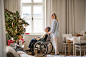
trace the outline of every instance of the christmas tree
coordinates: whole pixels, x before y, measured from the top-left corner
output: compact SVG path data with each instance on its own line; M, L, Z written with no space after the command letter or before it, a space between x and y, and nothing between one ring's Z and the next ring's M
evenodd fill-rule
M15 40L17 40L19 35L26 33L25 32L25 27L24 29L23 24L26 28L27 25L29 25L26 21L25 23L25 19L24 21L20 16L18 11L17 11L14 13L6 9L4 10L5 14L5 20L6 30L8 34L6 35L8 35L7 38L9 35L9 40L12 36L14 39Z

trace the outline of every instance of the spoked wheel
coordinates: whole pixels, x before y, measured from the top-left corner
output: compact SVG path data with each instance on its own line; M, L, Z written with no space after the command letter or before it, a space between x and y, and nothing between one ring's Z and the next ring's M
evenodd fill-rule
M40 42L36 42L34 46L34 51L37 56L42 56L46 55L47 51L47 47L43 42L39 41Z
M47 45L47 54L50 54L53 50L53 46L51 42L50 41Z

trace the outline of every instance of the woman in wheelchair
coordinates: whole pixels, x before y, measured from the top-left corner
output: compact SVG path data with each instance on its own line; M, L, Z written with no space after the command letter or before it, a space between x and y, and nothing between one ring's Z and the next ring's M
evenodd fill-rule
M48 32L49 32L51 28L49 27L47 27L44 29L45 33L40 37L36 37L33 39L31 41L28 47L31 49L25 51L30 51L28 52L32 51L30 52L34 51L33 46L34 48L34 44L42 38L44 38L44 42L45 42L48 36Z

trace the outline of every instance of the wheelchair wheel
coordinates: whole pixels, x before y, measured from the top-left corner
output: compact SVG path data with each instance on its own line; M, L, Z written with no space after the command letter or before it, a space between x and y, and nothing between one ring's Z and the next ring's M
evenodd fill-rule
M34 47L34 51L37 56L42 56L46 55L47 51L47 47L43 42L39 41L35 43Z
M53 50L53 46L51 42L50 41L47 45L47 54L50 54Z

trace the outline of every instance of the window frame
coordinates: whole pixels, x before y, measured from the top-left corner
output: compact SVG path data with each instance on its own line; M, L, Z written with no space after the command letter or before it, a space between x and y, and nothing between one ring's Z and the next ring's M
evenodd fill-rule
M24 19L25 20L31 20L31 24L31 30L32 28L31 32L27 32L33 35L34 34L43 34L45 32L36 33L38 32L34 33L36 32L32 32L34 31L33 27L34 27L32 19L32 17L34 18L33 15L33 6L36 5L42 5L43 7L43 19L42 17L43 23L43 30L44 32L45 24L45 0L42 1L44 2L40 3L36 3L38 2L34 3L33 0L31 0L31 3L22 3L22 2L21 0L22 7L21 5L21 10L23 7L24 6L31 6L31 15L31 19L30 18ZM22 15L22 10L21 11L21 17ZM37 17L37 19L38 19L38 18Z

